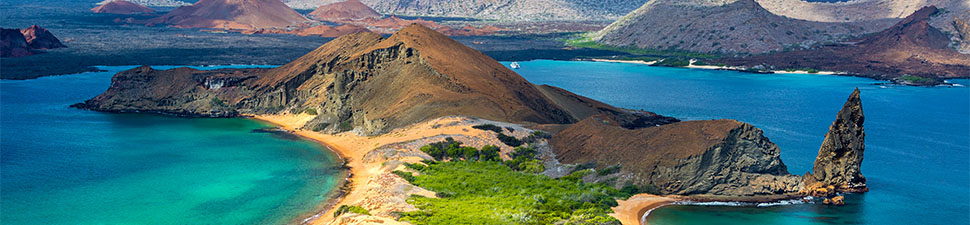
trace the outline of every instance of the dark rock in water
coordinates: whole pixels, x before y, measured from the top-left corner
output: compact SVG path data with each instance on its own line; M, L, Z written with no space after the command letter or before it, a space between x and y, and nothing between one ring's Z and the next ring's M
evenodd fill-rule
M865 148L865 134L863 124L865 119L863 111L858 87L850 96L830 128L819 150L812 173L805 175L805 184L810 192L822 188L839 192L864 192L868 191L865 178L862 174L860 169Z

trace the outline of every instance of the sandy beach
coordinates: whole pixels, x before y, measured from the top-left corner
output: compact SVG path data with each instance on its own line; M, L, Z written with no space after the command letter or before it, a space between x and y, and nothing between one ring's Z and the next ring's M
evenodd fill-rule
M676 196L662 196L647 194L637 194L625 200L617 200L618 204L617 206L612 208L614 212L612 215L619 220L625 225L641 225L641 218L647 213L655 209L675 202L679 200Z
M402 167L403 162L419 162L425 158L414 156L418 146L403 145L394 153L395 157L388 157L385 146L392 144L409 143L413 141L431 142L446 136L455 136L467 146L478 147L486 145L503 146L491 132L471 128L474 124L499 122L479 120L461 117L444 117L398 129L382 135L374 136L359 136L350 131L332 135L301 129L303 125L315 116L305 114L285 114L281 115L249 115L249 117L274 124L299 136L319 142L338 154L344 159L349 170L348 189L339 200L328 202L334 206L347 205L358 205L370 210L372 216L353 215L334 217L333 213L336 207L332 207L308 219L305 224L404 224L395 220L391 213L397 211L405 211L416 210L405 201L412 194L434 197L434 193L412 185L389 172ZM516 126L518 135L526 135L527 130L516 125L500 124L504 126ZM504 147L503 152L511 151L510 147ZM374 151L380 147L383 151Z

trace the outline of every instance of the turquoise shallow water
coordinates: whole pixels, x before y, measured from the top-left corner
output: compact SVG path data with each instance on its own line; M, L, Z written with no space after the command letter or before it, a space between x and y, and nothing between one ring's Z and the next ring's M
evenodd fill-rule
M866 119L867 147L862 170L871 189L868 193L847 195L847 206L839 207L806 204L766 207L692 206L671 206L654 210L646 220L652 224L970 224L970 112L970 88L882 86L879 81L864 78L801 74L783 75L767 75L722 71L653 67L632 64L541 60L520 63L521 69L514 70L534 83L552 85L621 107L646 110L687 120L730 118L753 124L763 129L766 136L782 148L781 156L792 174L803 174L810 170L825 133L853 88L860 87ZM951 81L970 87L970 81L963 79Z
M4 224L284 224L312 212L324 200L343 177L339 160L334 154L312 142L280 134L252 132L272 125L245 119L195 119L150 115L103 113L73 109L68 106L99 94L109 86L111 74L131 67L104 67L108 72L51 77L22 81L0 81L0 150L0 202L0 220Z

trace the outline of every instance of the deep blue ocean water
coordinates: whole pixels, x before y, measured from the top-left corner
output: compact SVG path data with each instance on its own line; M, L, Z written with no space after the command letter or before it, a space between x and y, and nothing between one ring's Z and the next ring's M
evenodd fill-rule
M114 114L81 110L67 107L103 92L110 85L110 78L114 73L131 67L102 67L109 71L50 77L21 81L0 80L0 203L0 221L4 224L281 224L288 223L314 212L344 176L337 156L313 142L279 134L252 132L272 125L246 119L196 119L137 114Z
M770 75L722 71L656 67L617 63L539 60L520 63L521 69L514 70L530 81L539 84L549 84L620 107L646 110L686 120L699 120L728 118L750 123L764 130L765 135L780 146L782 159L794 175L810 171L825 134L852 90L859 86L866 120L866 149L862 172L867 177L870 192L862 194L849 194L843 207L807 204L768 207L678 206L663 207L651 213L646 220L651 224L970 224L970 123L970 88L964 87L912 87L874 84L881 81L862 78L804 74ZM950 81L970 87L969 80L962 79Z

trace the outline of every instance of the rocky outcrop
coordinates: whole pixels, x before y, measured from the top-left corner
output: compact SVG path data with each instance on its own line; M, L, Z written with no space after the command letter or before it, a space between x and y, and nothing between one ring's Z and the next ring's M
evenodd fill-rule
M144 67L116 74L108 91L77 106L94 110L124 112L132 111L166 113L190 116L227 116L287 112L302 112L313 108L317 115L304 126L315 131L331 133L353 130L363 134L380 134L399 127L439 117L457 115L520 123L561 124L576 122L582 116L574 116L544 95L537 87L491 58L441 34L420 25L412 25L386 38L374 33L366 32L342 36L284 66L266 70L233 70L199 71L186 68L158 71ZM602 106L590 110L613 113L634 123L657 124L653 119L664 119L651 113L629 111L609 106ZM560 95L576 96L567 92Z
M805 175L805 183L808 190L825 189L825 194L831 195L832 191L837 192L864 192L868 191L865 178L862 174L860 169L865 149L865 133L863 124L865 120L863 113L859 90L857 88L850 96L827 133L815 162L813 171Z
M726 58L716 60L729 65L752 67L759 65L776 69L789 69L810 68L828 71L841 71L856 75L885 80L895 79L907 75L925 78L921 79L901 80L910 83L925 85L935 85L941 83L944 78L970 77L970 55L962 54L950 47L950 38L938 29L929 24L930 19L940 11L936 7L930 6L921 9L886 30L857 39L851 44L828 45L813 49L736 58Z
M148 24L166 24L177 27L185 28L243 29L242 30L263 28L284 27L301 23L308 20L296 11L277 0L201 0L190 6L182 6L160 17L149 20Z
M345 1L321 6L307 15L318 20L331 21L340 22L338 21L355 20L359 20L369 18L379 18L382 16L378 12L357 0L349 0Z
M139 14L154 13L155 10L138 4L123 0L115 0L101 5L91 9L92 12L97 13L120 14Z
M970 15L967 19L955 18L953 20L953 26L955 31L957 31L957 35L960 41L959 48L961 52L966 54L970 54L970 20Z
M20 57L32 55L40 51L33 51L36 50L68 47L63 44L51 33L47 30L36 25L34 25L25 29L9 29L1 28L3 33L0 33L0 57Z
M887 21L885 26L874 29L863 24L818 22L798 20L776 15L767 10L754 0L723 0L719 1L699 0L655 0L647 3L600 31L593 34L591 39L599 43L608 45L654 49L684 50L698 52L741 53L760 53L812 46L816 44L836 42L844 38L876 31L889 26L892 22Z
M600 169L612 166L621 166L619 177L641 187L655 187L657 194L668 194L687 195L693 198L715 200L726 198L730 200L765 201L788 198L801 189L800 177L788 173L787 168L781 160L779 148L765 137L761 130L749 124L731 120L691 121L674 123L662 126L634 129L627 129L617 125L614 121L600 117L592 117L575 124L554 135L551 141L557 159L564 163L577 164L593 163ZM627 182L620 180L617 185Z

